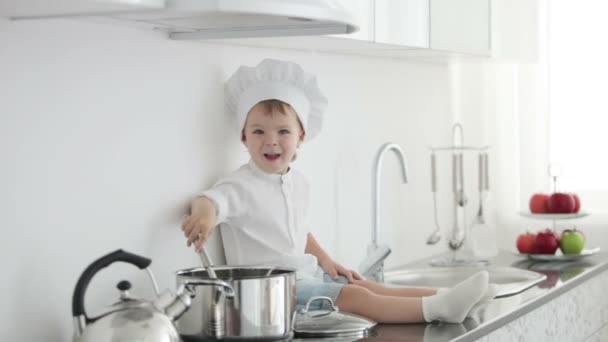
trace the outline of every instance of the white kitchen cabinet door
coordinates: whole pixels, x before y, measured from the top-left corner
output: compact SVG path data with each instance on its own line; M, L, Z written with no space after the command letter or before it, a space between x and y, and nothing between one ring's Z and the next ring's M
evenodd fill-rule
M77 14L88 13L86 14L139 9L156 9L164 7L164 0L2 0L0 3L0 16L9 18L28 17L46 16L60 14Z
M491 11L490 0L374 0L371 5L370 24L370 41L381 44L386 44L411 48L423 48L441 51L461 53L468 53L484 55L490 55L491 47Z
M419 48L430 48L429 31L430 9L429 0L375 0L375 12L372 17L374 22L373 29L371 33L374 42L388 44Z
M492 25L492 56L497 59L505 61L516 62L537 62L540 54L539 50L541 45L541 34L544 34L541 26L546 19L543 15L543 8L539 0L492 0L492 16L493 20ZM573 6L578 5L573 2Z
M485 55L489 55L491 51L491 15L490 0L430 0L430 46L432 49Z

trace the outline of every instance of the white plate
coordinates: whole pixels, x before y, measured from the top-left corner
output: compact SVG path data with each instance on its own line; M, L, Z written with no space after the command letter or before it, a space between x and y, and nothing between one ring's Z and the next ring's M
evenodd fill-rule
M590 215L590 212L580 212L576 213L558 214L538 214L527 212L520 212L519 214L524 217L535 219L550 220L556 220L575 219L585 217Z
M600 251L599 247L591 249L585 249L579 254L569 254L567 255L561 254L561 251L559 251L555 254L526 254L518 253L518 255L527 257L532 260L539 261L568 261L577 260L586 257L590 256Z

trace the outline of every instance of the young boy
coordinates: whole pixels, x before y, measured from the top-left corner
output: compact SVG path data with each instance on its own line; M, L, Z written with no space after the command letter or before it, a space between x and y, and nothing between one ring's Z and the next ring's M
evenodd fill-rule
M342 311L358 314L381 323L407 323L439 320L456 323L462 322L474 305L493 298L497 290L488 284L488 272L481 271L449 290L410 288L388 288L380 284L365 280L356 272L348 269L333 260L321 247L308 230L308 185L303 176L290 166L303 142L311 139L320 131L323 112L328 102L320 92L315 77L307 73L296 63L267 59L255 67L240 67L227 83L226 90L228 109L235 118L238 130L251 158L249 162L219 181L214 186L192 201L191 214L181 226L189 246L194 243L198 252L207 240L215 226L222 224L223 242L228 265L261 265L288 266L296 269L296 296L298 306L304 305L311 296L326 296L331 298ZM319 267L326 275L319 275Z

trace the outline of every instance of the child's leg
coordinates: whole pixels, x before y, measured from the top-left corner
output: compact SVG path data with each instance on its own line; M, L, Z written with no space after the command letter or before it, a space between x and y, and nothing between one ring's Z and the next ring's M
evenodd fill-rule
M432 288L393 288L387 287L382 284L371 281L365 280L355 280L352 284L364 287L374 293L380 295L390 296L407 297L423 297L435 295L437 292L437 290Z
M422 302L420 298L396 297L376 294L368 289L361 286L348 284L343 287L337 299L336 304L342 311L353 313L369 318L380 323L409 323L424 322L424 318L422 310Z
M435 296L420 298L411 298L378 294L373 293L370 289L356 285L346 285L339 294L336 303L342 310L367 317L381 323L408 323L438 320L456 323L462 322L470 310L486 293L488 286L488 272L482 271L472 276L451 289Z
M352 284L364 287L376 294L389 296L412 297L426 297L438 294L438 289L432 288L413 288L401 287L403 288L395 287L387 287L380 283L366 280L354 280ZM487 293L480 299L479 304L483 304L494 298L498 292L498 286L495 284L489 284ZM450 290L447 287L445 291Z

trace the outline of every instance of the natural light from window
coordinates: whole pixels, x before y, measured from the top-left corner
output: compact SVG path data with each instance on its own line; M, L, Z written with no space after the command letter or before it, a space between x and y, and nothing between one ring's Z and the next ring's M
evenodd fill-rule
M608 141L607 137L608 123L608 47L605 39L608 32L608 21L606 17L608 10L608 2L602 1L584 0L580 1L550 0L548 16L548 54L551 127L550 125L550 156L552 161L560 163L563 168L563 176L559 178L558 188L570 191L608 191Z

